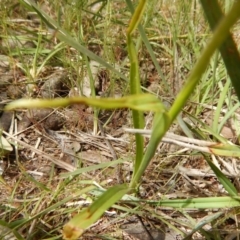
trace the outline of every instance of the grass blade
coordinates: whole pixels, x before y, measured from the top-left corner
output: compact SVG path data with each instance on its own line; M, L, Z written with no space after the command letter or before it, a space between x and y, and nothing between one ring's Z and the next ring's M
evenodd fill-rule
M150 204L155 204L159 207L168 207L184 209L191 208L203 209L214 208L214 209L219 208L227 208L240 206L240 197L207 197L205 198L199 198L179 199L162 200L158 201L146 201Z
M5 107L5 110L12 110L18 108L30 108L28 109L37 108L48 108L65 107L69 105L76 104L83 104L104 109L128 108L140 111L144 111L163 112L164 108L163 104L154 96L150 94L138 94L136 95L131 95L126 97L118 98L103 98L100 100L95 98L79 97L67 98L45 99L20 99L12 102Z
M116 202L122 198L128 191L128 188L124 185L118 185L120 186L115 186L109 189L98 198L91 206L84 210L69 221L63 228L63 238L66 239L70 240L74 240L81 236L85 229L86 229L97 220L99 219L104 212Z
M118 71L116 69L101 58L83 46L72 37L64 30L52 19L36 5L33 1L29 0L20 0L24 3L28 5L27 6L33 9L39 16L51 29L56 31L56 35L55 36L62 41L63 41L69 45L76 49L83 54L87 56L91 59L99 63L108 69L112 71L117 75L123 79L127 81L129 80L122 74Z

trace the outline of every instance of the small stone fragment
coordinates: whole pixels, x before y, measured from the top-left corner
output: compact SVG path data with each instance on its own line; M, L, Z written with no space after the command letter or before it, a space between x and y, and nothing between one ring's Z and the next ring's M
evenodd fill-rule
M60 72L57 72L48 77L48 78L45 82L41 88L41 94L43 98L53 98L62 96L67 95L66 93L68 89L66 85L67 74L63 71L58 71Z
M0 118L0 129L5 131L9 131L8 130L11 124L13 114L15 114L11 111L7 111L9 112L3 112Z
M9 87L8 85L7 92L7 96L12 99L18 99L22 97L23 93L20 87L15 85L10 85Z

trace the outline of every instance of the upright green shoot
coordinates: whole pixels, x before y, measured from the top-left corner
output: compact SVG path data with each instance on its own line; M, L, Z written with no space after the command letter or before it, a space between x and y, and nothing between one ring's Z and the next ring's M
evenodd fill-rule
M130 92L132 95L135 94L139 94L141 93L141 89L139 71L139 67L137 53L132 39L132 35L135 29L137 28L143 14L146 3L146 0L141 0L134 13L130 22L129 26L127 30L127 44L128 52L130 60ZM143 155L144 145L143 137L139 134L135 134L136 138L136 157L134 167L134 174L138 169L142 160ZM144 128L144 119L143 112L132 110L132 113L134 128L140 129Z

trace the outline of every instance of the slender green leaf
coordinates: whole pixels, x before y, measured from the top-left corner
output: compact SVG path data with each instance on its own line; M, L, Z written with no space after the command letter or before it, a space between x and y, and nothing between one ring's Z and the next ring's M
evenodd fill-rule
M187 237L191 237L192 235L193 234L202 228L207 224L211 223L212 222L224 214L224 212L219 212L212 214L208 215L202 219L198 222L196 224L191 232L187 234L188 235L184 238L186 239Z
M134 13L129 24L128 31L127 29L127 34L128 36L131 35L138 26L144 12L145 6L146 8L146 2L148 1L144 0L140 0L138 5L135 11L134 12Z
M132 95L120 98L103 98L99 99L95 98L77 97L69 98L44 99L20 99L12 102L5 107L5 110L12 110L18 108L30 108L28 109L37 108L48 108L65 107L69 105L76 104L83 104L104 109L127 108L142 111L164 112L164 105L154 96L150 94L140 94L136 95Z
M77 170L73 172L65 173L61 174L62 179L63 178L66 178L71 176L72 177L76 175L78 175L82 173L85 173L91 171L95 171L99 169L106 168L117 165L118 164L120 164L126 162L126 159L117 159L119 160L109 161L111 162L106 162L95 165L91 165L91 166L78 169Z
M240 149L237 145L233 145L220 143L219 144L209 147L210 152L213 154L223 156L235 157L239 157L240 155Z
M116 202L122 198L128 191L129 189L124 185L118 185L120 186L115 186L109 189L105 192L89 207L84 210L79 214L72 218L63 228L63 238L66 239L70 240L74 240L81 236L85 229L86 229L92 225L95 221L99 219L104 212Z
M146 201L147 203L156 205L159 207L168 207L184 209L193 208L201 209L222 208L239 207L240 205L240 197L207 197L205 198L199 198L179 199L162 200L158 201Z
M0 233L1 239L15 239L14 236L16 237L16 239L20 240L24 240L25 238L22 237L16 230L12 229L12 226L6 222L0 219ZM15 235L13 236L11 235Z

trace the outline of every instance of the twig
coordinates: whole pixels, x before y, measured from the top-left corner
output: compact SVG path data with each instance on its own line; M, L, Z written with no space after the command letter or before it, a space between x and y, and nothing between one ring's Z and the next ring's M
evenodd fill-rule
M41 141L41 139L39 136L36 142L35 146L36 150L39 146ZM34 152L32 152L31 158L35 158L34 157L36 153Z
M15 137L4 131L3 132L4 134L18 143L24 147L31 149L31 151L32 151L42 156L46 159L49 160L58 166L70 172L72 172L76 170L77 169L73 166L63 161L56 159L49 155L24 142L20 140Z
M164 142L178 145L186 148L193 149L204 152L211 153L211 152L209 149L209 147L219 144L215 142L213 142L200 140L186 137L174 134L175 133L166 133L165 137L162 138L162 142ZM131 133L139 133L149 138L151 134L151 130L134 129L124 128L125 131Z
M110 151L112 155L114 160L118 159L117 155L110 141L106 138L104 139L106 143L109 148ZM121 166L119 163L116 168L116 172L117 180L119 184L123 182L122 175ZM98 125L101 132L101 134L103 137L107 137L106 136L104 132L104 130L100 122L101 121L98 121Z

